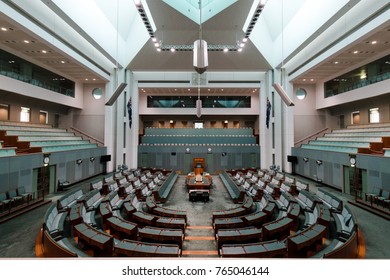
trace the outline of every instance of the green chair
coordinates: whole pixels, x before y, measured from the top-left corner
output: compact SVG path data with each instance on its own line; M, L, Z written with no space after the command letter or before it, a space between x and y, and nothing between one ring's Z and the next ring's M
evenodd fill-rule
M23 198L22 196L18 196L16 189L12 190L9 190L8 192L8 196L11 201L15 203L14 204L15 206L19 205L23 202Z
M32 193L29 193L25 191L25 187L23 186L17 189L17 195L22 197L24 202L25 202L29 203L32 199Z
M380 189L376 187L374 187L372 193L366 193L365 195L366 201L368 201L372 204L376 198L380 196L381 189Z
M388 201L390 198L390 192L386 190L382 190L382 192L380 196L376 197L376 202L378 206L380 202L384 208L385 204L385 201Z
M9 199L8 198L6 193L0 193L0 207L1 211L4 211L7 207L8 209L9 211L11 207L11 200Z

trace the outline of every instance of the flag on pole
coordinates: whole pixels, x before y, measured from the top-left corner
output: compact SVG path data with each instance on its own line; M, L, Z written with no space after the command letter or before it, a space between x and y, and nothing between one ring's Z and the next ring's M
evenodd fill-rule
M267 96L266 114L266 125L267 129L269 128L270 114L272 106Z
M129 120L129 126L131 129L132 123L132 106L131 97L130 97L127 104L127 108Z

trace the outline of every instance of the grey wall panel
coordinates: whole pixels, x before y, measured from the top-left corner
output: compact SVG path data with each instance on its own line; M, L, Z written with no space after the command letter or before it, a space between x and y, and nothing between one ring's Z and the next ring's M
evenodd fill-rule
M180 170L185 173L192 171L192 159L198 157L205 158L208 169L207 171L213 173L220 170L229 169L237 169L250 166L260 167L260 152L258 146L254 146L230 147L226 146L212 147L212 153L207 152L207 146L189 146L190 152L186 154L186 146L145 146L141 145L138 150L139 152L139 166L159 167ZM163 162L159 162L156 158L157 154L161 154L163 158ZM176 153L176 162L171 160L172 158L171 153ZM221 156L224 151L227 156ZM142 164L146 162L148 164Z
M88 149L75 151L60 152L50 153L50 165L54 165L57 166L56 173L56 181L61 178L65 179L72 183L76 182L75 179L75 175L78 171L76 170L75 163L77 159L81 158L85 167L80 168L80 173L77 179L82 180L88 177L99 174L103 172L103 167L100 163L100 156L107 153L107 149L105 148ZM0 192L8 191L10 189L24 186L27 192L32 191L33 181L33 174L32 170L43 166L43 154L28 154L28 155L24 155L0 158ZM99 166L92 173L88 171L90 164ZM97 159L92 164L89 159L92 155Z
M321 174L316 167L315 161L318 159L323 160L323 165L333 164L333 169L331 170L324 171L323 183L339 189L343 189L343 166L350 166L349 159L349 154L345 153L331 152L320 151L297 148L292 148L292 155L297 156L298 160L296 171L297 174L312 179L314 174ZM364 155L362 154L357 154L356 157L357 163L356 167L367 171L367 191L371 192L374 187L380 187L384 189L390 190L389 178L390 170L390 157ZM304 157L309 158L309 162L305 164L302 162ZM310 165L310 170L308 173L306 165Z

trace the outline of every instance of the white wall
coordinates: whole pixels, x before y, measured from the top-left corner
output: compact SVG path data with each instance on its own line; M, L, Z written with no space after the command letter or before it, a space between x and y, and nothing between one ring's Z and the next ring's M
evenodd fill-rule
M300 140L307 136L312 134L326 127L326 111L317 110L316 105L316 84L307 85L309 84L296 84L293 88L295 109L294 112L294 124L295 129L294 134L294 140L295 142ZM295 92L299 88L305 89L307 93L306 97L302 100L297 99Z
M74 127L81 130L91 136L98 139L103 141L104 137L104 117L105 95L105 85L101 84L85 84L83 87L83 101L86 106L81 110L74 110L73 123ZM92 96L92 90L95 88L102 88L103 92L103 95L101 99L97 100Z

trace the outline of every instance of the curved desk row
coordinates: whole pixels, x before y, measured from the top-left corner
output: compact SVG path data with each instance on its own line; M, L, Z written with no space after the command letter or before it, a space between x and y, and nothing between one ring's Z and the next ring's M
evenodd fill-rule
M255 227L246 227L248 228L228 229L221 229L217 231L216 238L218 249L219 247L220 249L223 244L231 243L235 244L239 243L252 242L256 242L260 241L261 237L261 229L259 229Z
M137 241L127 240L123 240L114 245L114 255L118 256L137 257L180 257L181 253L181 250L178 245L155 244Z
M220 257L240 257L249 258L247 257L263 258L284 257L287 253L287 248L285 243L278 241L274 240L274 241L254 243L250 244L228 245L223 245L219 251Z

